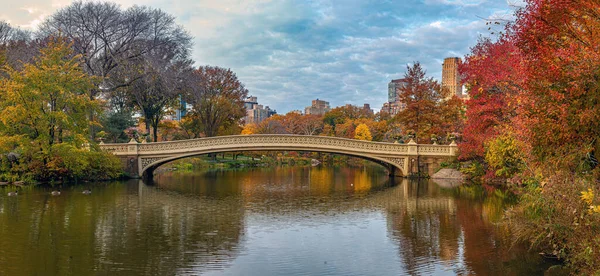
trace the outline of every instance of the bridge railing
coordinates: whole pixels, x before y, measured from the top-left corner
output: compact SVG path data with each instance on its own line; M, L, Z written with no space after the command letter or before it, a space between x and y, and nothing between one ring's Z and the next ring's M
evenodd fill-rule
M296 135L236 135L234 136L222 136L205 138L149 143L138 143L133 140L129 143L117 144L100 144L101 148L119 155L156 154L168 152L182 152L205 148L229 148L233 146L241 149L246 148L266 148L277 147L284 148L288 147L292 148L321 149L336 149L343 148L355 151L361 151L375 153L401 155L421 155L452 156L456 154L456 146L440 145L418 145L414 143L404 144L366 141L336 137L320 136Z

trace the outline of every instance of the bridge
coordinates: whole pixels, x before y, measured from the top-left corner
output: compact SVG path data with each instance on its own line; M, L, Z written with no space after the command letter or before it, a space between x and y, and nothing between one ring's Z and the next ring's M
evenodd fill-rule
M323 136L293 135L236 135L173 141L148 143L139 143L133 139L129 143L111 144L100 143L100 148L116 155L121 158L125 172L131 177L136 178L142 177L151 179L154 170L164 164L179 159L204 154L215 153L249 151L300 151L334 153L366 159L384 165L392 176L408 176L423 170L430 173L442 162L453 158L458 152L456 144L444 145L417 144L412 140L406 144L364 141L360 140Z

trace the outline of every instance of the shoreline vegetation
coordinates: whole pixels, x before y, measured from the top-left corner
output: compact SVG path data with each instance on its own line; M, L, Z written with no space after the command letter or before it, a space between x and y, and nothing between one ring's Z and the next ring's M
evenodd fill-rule
M124 10L111 2L75 2L48 18L35 38L0 21L0 26L20 36L9 36L0 46L0 183L53 183L122 178L121 159L98 149L97 142L158 141L165 141L238 134L291 134L332 136L373 141L402 142L413 138L418 143L457 141L460 154L456 162L447 163L442 167L458 170L487 189L508 188L519 196L518 203L507 210L503 221L512 228L517 242L527 242L544 256L560 260L573 274L600 275L600 170L597 154L600 150L600 22L598 0L526 0L509 22L501 20L486 23L503 30L491 38L481 38L458 68L470 98L447 97L449 92L427 74L418 61L407 67L404 78L407 84L399 88L396 95L406 106L396 115L350 105L333 108L323 115L277 114L257 124L241 124L248 91L232 70L211 66L192 67L190 56L192 38L176 24L174 18L158 9L135 6ZM309 164L314 159L323 162L319 154L287 156L269 153L218 163L200 158L176 161L170 167L179 170L216 166L264 166L268 164ZM165 119L182 109L181 101L188 102L189 112L179 121ZM107 32L86 32L100 26ZM344 162L334 157L326 162ZM157 25L144 20L166 22ZM114 22L135 22L125 25Z

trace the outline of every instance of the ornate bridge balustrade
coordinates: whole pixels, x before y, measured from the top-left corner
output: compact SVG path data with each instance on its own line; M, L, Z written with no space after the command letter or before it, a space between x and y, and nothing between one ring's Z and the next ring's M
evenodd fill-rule
M174 141L150 143L139 143L133 140L128 143L118 144L100 144L101 149L111 152L122 159L125 171L132 177L152 177L152 172L161 165L174 160L197 155L212 153L247 151L305 151L335 153L358 157L374 161L387 167L391 175L404 176L417 172L419 165L430 171L438 166L443 161L452 158L457 155L457 144L445 145L420 145L413 142L406 144L375 142L323 136L287 135L236 135Z

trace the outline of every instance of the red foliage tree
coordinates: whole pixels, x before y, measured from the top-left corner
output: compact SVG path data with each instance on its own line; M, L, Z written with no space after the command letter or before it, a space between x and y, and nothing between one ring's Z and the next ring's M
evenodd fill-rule
M482 158L484 154L484 144L497 136L502 125L507 125L513 116L518 93L522 88L524 82L523 75L522 56L520 51L509 37L502 37L496 42L486 39L480 40L476 46L472 48L472 52L459 67L463 81L467 86L470 98L466 103L466 114L467 118L464 129L462 143L459 144L460 152L460 159Z
M531 148L534 158L541 162L553 160L571 167L575 166L592 153L600 150L600 67L600 6L597 0L528 0L526 8L517 13L517 20L512 28L514 41L523 53L526 69L526 86L518 112L519 132L522 137L531 144Z

